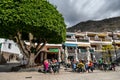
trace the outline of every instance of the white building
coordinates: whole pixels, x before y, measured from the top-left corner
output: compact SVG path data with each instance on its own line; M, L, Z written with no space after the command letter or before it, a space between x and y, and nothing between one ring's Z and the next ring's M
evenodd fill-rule
M16 54L21 54L19 49L17 45L14 41L6 39L0 38L1 49L1 53L4 52L6 52Z
M18 58L19 57L21 56L22 58L22 53L21 55L20 50L17 45L14 41L2 38L0 38L0 63L5 63L7 61L16 61Z

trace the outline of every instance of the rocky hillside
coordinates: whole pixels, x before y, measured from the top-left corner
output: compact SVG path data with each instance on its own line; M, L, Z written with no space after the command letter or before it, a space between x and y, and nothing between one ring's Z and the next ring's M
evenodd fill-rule
M83 31L81 32L86 31L91 31L98 32L105 31L109 31L120 30L120 17L113 17L115 18L111 18L98 21L94 21L90 20L85 22L81 22L77 24L74 26L67 28L67 31L70 32Z

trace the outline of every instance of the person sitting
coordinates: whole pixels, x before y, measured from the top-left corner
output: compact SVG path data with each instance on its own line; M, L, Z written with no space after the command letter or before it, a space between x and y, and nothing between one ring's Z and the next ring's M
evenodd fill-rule
M49 70L49 63L47 59L45 59L43 64L44 66L44 71L46 74Z
M77 63L78 72L84 72L84 67L85 67L84 63L80 60L78 64Z
M75 72L76 72L77 64L75 60L73 61L72 62L72 71Z
M90 69L93 73L93 68L94 70L93 66L94 66L92 61L89 61L88 66L88 73Z
M59 67L60 69L59 64L59 62L55 59L56 60L53 60L51 65L54 75L57 71L59 74Z

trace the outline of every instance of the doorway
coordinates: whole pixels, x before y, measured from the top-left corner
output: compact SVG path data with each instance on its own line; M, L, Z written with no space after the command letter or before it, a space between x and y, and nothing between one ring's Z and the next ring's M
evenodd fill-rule
M51 59L49 60L54 59L58 59L58 54L56 53L48 53L47 55L47 59Z

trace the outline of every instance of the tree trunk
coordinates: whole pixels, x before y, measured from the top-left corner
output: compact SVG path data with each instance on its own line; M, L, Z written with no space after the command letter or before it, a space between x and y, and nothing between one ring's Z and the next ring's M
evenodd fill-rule
M36 66L35 59L39 54L44 47L47 42L45 39L40 39L38 40L42 40L38 42L35 42L36 40L32 33L29 33L28 37L29 35L29 43L31 44L27 45L25 42L25 40L22 40L21 35L22 37L22 35L19 31L15 37L17 43L19 48L21 51L24 57L27 58L26 62L27 60L27 64L28 68L30 66L35 66L35 64ZM41 42L43 43L41 46ZM37 45L34 44L37 43Z
M34 61L35 56L34 53L31 53L29 59L28 58L28 62L27 66L30 67L37 65L35 63L35 59Z

